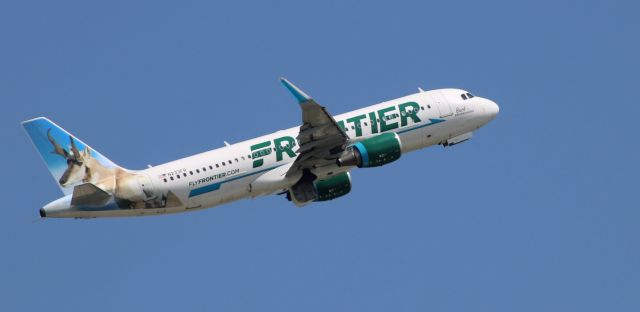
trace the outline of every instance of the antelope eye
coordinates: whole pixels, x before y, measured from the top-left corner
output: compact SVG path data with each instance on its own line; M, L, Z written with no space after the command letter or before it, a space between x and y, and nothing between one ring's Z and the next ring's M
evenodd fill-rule
M67 161L67 165L78 165L80 164L79 161L78 161L74 159L68 159Z

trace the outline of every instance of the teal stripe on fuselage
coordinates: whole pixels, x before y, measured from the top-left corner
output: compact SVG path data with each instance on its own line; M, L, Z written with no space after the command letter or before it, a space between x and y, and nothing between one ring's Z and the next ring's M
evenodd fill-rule
M399 134L414 130L429 126L446 121L445 119L431 119L430 117L430 123L418 126L411 128L402 129L402 130L395 132Z
M190 191L189 196L190 197L201 195L210 192L218 190L223 182L219 182L213 184L198 188Z
M279 165L264 169L235 177L219 182L201 187L191 190L188 197L192 197L219 190L222 184L240 179L253 175L265 172L274 169L283 165Z

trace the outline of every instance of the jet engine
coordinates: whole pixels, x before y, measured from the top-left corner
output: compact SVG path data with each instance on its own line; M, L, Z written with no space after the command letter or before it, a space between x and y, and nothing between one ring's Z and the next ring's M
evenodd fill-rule
M291 200L298 206L302 206L311 201L328 201L345 195L349 193L351 189L351 178L349 172L343 172L326 178L322 180L316 180L310 181L305 179L304 177L295 185L291 187L287 194L287 199Z
M340 166L356 166L362 168L375 167L384 165L392 162L400 158L401 154L401 141L396 133L389 132L370 138L358 142L347 148L337 160L337 164Z

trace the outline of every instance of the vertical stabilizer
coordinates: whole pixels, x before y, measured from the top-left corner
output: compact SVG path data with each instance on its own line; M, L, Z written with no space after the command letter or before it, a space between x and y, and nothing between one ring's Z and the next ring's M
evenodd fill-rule
M62 190L64 194L72 194L74 186L87 182L96 183L114 179L115 172L119 167L107 158L48 119L44 117L40 117L31 120L25 121L22 124L33 143L43 159L47 167Z

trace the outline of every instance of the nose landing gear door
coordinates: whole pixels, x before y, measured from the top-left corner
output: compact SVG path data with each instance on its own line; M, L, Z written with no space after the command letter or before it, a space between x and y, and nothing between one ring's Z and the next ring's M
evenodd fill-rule
M453 115L453 112L451 107L448 102L447 102L439 91L434 91L436 92L431 93L431 97L438 109L440 118L448 117L449 116Z

